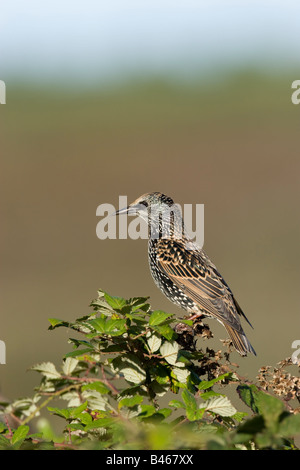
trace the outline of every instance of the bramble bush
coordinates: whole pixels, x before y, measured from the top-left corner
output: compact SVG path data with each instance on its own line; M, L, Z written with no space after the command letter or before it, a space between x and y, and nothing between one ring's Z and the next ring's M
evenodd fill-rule
M65 326L74 332L74 337L69 339L73 349L66 354L59 370L51 361L38 364L31 368L41 374L41 380L32 397L17 400L13 403L1 403L0 449L82 449L131 450L148 449L153 450L168 449L242 449L249 450L272 449L296 449L294 438L300 431L300 379L287 373L284 367L291 365L290 359L281 362L276 368L262 367L254 384L239 377L236 365L230 361L230 345L225 343L226 351L222 353L209 348L196 349L196 339L212 337L209 327L200 321L193 324L188 320L178 320L172 315L159 310L152 311L147 298L138 297L127 300L119 297L113 297L100 290L97 299L91 303L91 313L71 323L55 318L50 319L50 330ZM232 389L249 409L248 413L239 411L233 406L227 395ZM59 416L63 423L63 431L57 436L47 418L47 413Z

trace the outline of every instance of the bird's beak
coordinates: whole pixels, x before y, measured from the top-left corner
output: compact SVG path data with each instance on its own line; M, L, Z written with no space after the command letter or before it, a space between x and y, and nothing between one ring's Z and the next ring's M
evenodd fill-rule
M125 208L119 210L112 214L112 215L116 215L114 216L122 214L127 214L129 210L129 207L125 207Z
M130 206L121 209L115 212L113 215L120 215L124 214L133 215L138 215L138 206L132 205L128 205Z

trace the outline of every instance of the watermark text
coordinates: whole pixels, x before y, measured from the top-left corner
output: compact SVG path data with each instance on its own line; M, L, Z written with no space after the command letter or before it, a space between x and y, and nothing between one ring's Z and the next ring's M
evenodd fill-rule
M300 365L300 339L298 340L294 340L291 346L293 348L291 349L296 349L293 353L291 357L293 364Z
M0 80L0 104L6 104L6 86L4 81L2 80Z
M147 211L143 205L136 208L135 212L127 212L123 209L128 207L127 196L119 196L119 207L117 210L112 204L106 203L100 204L96 210L96 216L101 218L96 227L96 235L100 240L111 239L130 239L167 238L176 238L180 239L187 235L189 240L196 242L198 247L202 248L204 244L204 204L184 204L183 211L178 203L171 206L165 206L156 208L152 207ZM139 217L128 220L128 216L134 215ZM114 216L120 211L119 217ZM191 244L190 249L194 249Z
M293 104L297 105L300 104L300 80L295 80L294 82L293 80L292 87L293 89L297 89L292 93L291 99Z
M0 340L0 364L6 364L6 346L4 341Z

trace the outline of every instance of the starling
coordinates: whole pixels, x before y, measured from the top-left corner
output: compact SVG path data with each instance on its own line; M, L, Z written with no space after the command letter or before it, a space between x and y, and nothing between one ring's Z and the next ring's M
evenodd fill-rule
M156 284L168 299L191 314L190 319L194 320L199 317L208 317L216 319L225 327L235 348L241 356L246 356L248 352L256 354L247 338L241 325L240 317L243 317L252 326L235 299L231 290L221 275L205 253L186 233L180 208L171 198L159 192L145 193L124 209L119 210L116 214L128 213L138 215L147 222L149 235L148 244L148 257L151 274Z

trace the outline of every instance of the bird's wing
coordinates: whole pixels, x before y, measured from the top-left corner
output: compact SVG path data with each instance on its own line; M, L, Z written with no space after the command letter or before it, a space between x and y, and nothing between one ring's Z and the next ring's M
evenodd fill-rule
M201 251L187 250L183 240L175 240L159 239L157 246L157 261L159 269L172 280L173 283L178 287L202 309L223 323L225 323L239 332L243 331L237 314L244 314L237 309L231 290L205 254Z

